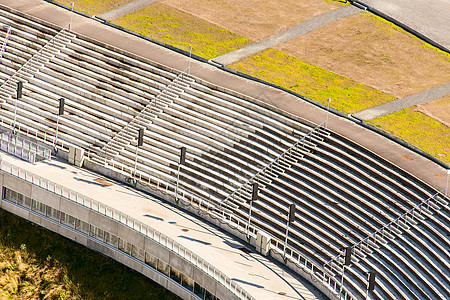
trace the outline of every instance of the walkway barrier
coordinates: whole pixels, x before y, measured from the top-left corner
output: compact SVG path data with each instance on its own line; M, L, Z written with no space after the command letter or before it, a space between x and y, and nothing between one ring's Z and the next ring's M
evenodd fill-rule
M17 177L25 181L84 206L98 213L108 217L123 224L162 245L166 248L172 251L188 261L210 276L241 299L255 300L252 296L234 281L208 262L174 240L150 227L142 222L135 219L115 209L93 199L51 181L33 173L0 159L0 170Z
M22 159L34 164L38 161L47 159L51 159L51 155L52 149L41 146L17 134L13 134L12 132L2 132L0 135L0 149Z
M248 224L248 221L236 216L233 212L234 207L229 206L225 203L215 203L197 195L178 189L178 195L175 195L176 185L168 182L161 178L140 173L138 170L134 176L138 181L149 186L153 190L157 190L178 199L180 204L186 206L192 206L197 212L198 216L208 215L213 219L244 235L254 238L256 240L258 232L262 232L270 237L269 251L269 255L280 261L289 262L301 269L306 273L313 278L313 282L317 282L326 289L330 291L337 298L349 300L357 299L345 286L341 286L340 280L330 273L322 266L313 262L298 250L289 246L286 247L286 255L284 255L284 241L278 239L274 236L266 233L264 229L252 224ZM111 158L108 164L114 167L119 167L126 173L130 174L131 168L125 169L122 164L115 165L114 160ZM99 162L91 160L92 163L102 166ZM96 155L91 152L91 156Z

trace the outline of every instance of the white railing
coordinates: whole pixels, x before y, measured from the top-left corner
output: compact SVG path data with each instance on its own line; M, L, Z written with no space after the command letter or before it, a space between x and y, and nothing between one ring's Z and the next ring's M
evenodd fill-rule
M123 140L124 136L133 130L138 130L132 126L141 118L141 117L145 119L145 114L148 110L151 112L153 107L156 107L157 101L165 94L169 91L171 91L172 86L181 79L182 81L183 76L189 71L189 67L188 67L174 78L171 83L158 93L134 118L118 132L107 142L105 146L102 147L101 151L103 151L106 157L106 152L116 140Z
M20 133L30 137L30 138L34 138L39 139L45 143L47 142L53 144L55 136L38 130L31 127L27 125L19 123L16 123L15 128L13 120L9 119L9 118L2 115L0 115L0 126L4 126L4 127L9 129L10 127ZM61 144L61 148L64 148L65 144L64 140L60 139L58 139L58 143Z
M51 149L43 147L16 134L9 132L4 132L0 134L0 149L20 158L30 162L35 165L36 159L51 159Z
M104 204L58 184L3 160L0 160L0 169L4 172L17 177L42 188L86 207L94 211L121 223L137 231L145 236L150 238L160 244L169 249L188 261L213 278L241 299L255 300L252 296L234 281L218 269L196 254L169 237L154 229L140 221Z
M389 234L390 235L394 230L394 233L398 233L400 228L404 229L407 228L410 221L408 218L412 220L419 217L423 218L422 213L423 208L429 209L430 207L434 209L436 208L429 204L434 202L438 204L437 196L441 195L445 197L443 193L445 189L441 189L443 190L439 191L425 200L421 200L422 202L416 205L392 221L385 225L380 228L368 236L357 243L351 246L351 250L357 249L360 251L365 251L371 247L375 244L379 242L380 239L384 240L385 236ZM336 262L343 254L338 254L326 263L325 262L324 266L331 266L331 262Z
M256 179L260 176L264 176L264 174L267 170L271 170L273 166L277 164L280 161L285 161L287 157L287 159L292 159L293 154L291 153L300 147L304 147L307 137L311 141L313 133L317 131L320 127L324 127L325 121L315 127L304 136L296 142L290 147L284 151L277 157L273 161L269 163L254 175L226 197L221 203L227 203L231 199L235 200L235 196L242 191L245 187L249 187L253 181L257 181Z
M69 25L68 25L62 29L53 37L36 53L23 65L12 75L0 86L0 90L6 89L4 88L9 85L13 85L17 83L16 77L24 74L30 72L28 71L33 71L33 66L35 62L42 58L44 54L44 50L51 48L55 42L61 42L60 37L64 35L66 32L70 32L67 29ZM45 60L48 58L44 58Z
M6 35L1 48L0 51L0 62L3 56L3 54L6 48L7 41L9 37L11 30L11 26L7 25L4 25L8 27Z

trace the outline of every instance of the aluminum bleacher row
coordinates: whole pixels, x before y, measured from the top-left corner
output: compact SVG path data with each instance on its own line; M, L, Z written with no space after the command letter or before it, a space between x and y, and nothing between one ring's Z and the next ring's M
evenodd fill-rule
M450 296L449 210L448 199L428 185L356 143L327 129L242 95L217 89L209 83L176 70L121 52L66 30L55 43L47 43L61 31L44 21L36 22L24 15L0 9L0 43L5 46L0 65L0 80L5 83L0 90L0 112L2 129L11 129L16 118L16 130L63 150L72 145L85 149L86 159L128 175L139 175L139 181L163 181L173 185L177 181L180 146L187 149L186 162L179 171L179 190L208 201L219 210L223 204L237 218L248 219L250 204L245 201L245 191L252 180L260 183L259 199L253 203L251 226L272 236L272 252L283 253L289 204L296 203L296 221L290 225L286 255L288 259L300 261L299 254L315 266L313 270L318 277L333 276L337 282L341 282L342 249L357 244L393 220L403 220L374 242L367 243L365 247L353 247L352 265L345 270L343 283L347 296L359 299L366 296L367 272L377 271L377 286L370 296L375 299L444 299ZM136 171L134 172L137 131L145 127L144 145L138 149ZM58 101L62 97L66 99L65 114L59 117L58 140L56 134ZM23 97L18 101L16 115L15 85L18 79L23 82ZM411 217L404 214L426 201L431 200ZM29 68L21 68L30 60Z

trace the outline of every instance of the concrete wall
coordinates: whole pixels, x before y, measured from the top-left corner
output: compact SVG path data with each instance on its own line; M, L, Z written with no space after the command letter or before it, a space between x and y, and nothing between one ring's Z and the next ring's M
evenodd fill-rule
M164 273L155 269L149 264L145 264L145 259L150 257L166 268L176 268L175 273L179 271L186 280L191 279L212 294L221 299L239 299L232 292L193 264L179 255L158 242L119 222L61 196L55 194L3 172L0 172L0 182L2 192L5 188L19 193L26 197L31 198L31 208L12 199L8 199L8 194L3 196L0 203L0 207L23 218L68 238L87 247L110 257L146 276L177 295L184 299L200 299L200 298ZM44 212L35 207L44 207ZM109 234L107 239L105 232Z

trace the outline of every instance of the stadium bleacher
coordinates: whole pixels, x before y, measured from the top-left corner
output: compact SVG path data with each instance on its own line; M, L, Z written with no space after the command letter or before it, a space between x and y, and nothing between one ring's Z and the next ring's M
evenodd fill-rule
M233 92L218 89L204 80L190 76L187 71L177 71L132 55L127 55L75 33L7 11L0 10L0 42L5 45L0 66L0 79L5 82L0 88L1 128L8 131L14 125L24 135L53 144L62 152L73 146L85 149L86 159L131 176L139 173L139 179L144 182L154 178L173 184L177 181L180 147L187 147L186 162L179 171L179 189L208 201L217 207L225 203L234 215L244 220L248 218L250 205L246 200L249 196L249 185L253 182L260 182L259 199L252 203L251 225L273 237L273 251L283 252L289 204L296 204L296 220L289 228L287 259L294 259L298 252L316 266L317 276L332 274L339 283L342 279L343 249L352 246L352 265L345 268L343 283L350 296L357 299L365 298L368 271L377 271L377 285L371 297L378 299L448 299L450 283L449 199L424 182L367 149L327 129L325 124L315 124ZM359 243L394 220L400 220L375 241ZM65 114L59 117L58 140L55 139L59 98L66 98ZM136 137L139 128L145 128L144 145L136 151ZM23 98L15 100L15 86L18 80L23 81ZM134 166L137 152L136 172Z

